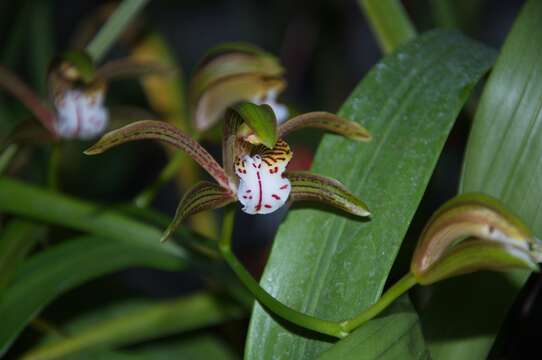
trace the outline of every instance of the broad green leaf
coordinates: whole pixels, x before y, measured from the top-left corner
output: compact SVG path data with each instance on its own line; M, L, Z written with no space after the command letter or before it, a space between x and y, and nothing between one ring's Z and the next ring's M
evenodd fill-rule
M354 91L341 110L339 116L363 123L374 137L370 143L356 142L332 135L325 136L317 152L313 167L313 172L339 179L354 195L364 199L371 210L372 218L366 222L320 210L299 209L291 213L279 231L261 283L270 293L291 307L309 314L333 320L343 320L351 317L377 300L383 289L389 272L412 217L421 198L450 128L473 87L492 64L495 53L455 32L433 30L402 47L375 66ZM251 322L246 351L247 359L291 358L296 359L313 359L333 344L327 340L301 333L270 316L257 304ZM418 342L409 344L413 354L423 353L423 344ZM401 337L396 341L407 341Z
M542 209L539 205L542 198L542 163L540 159L542 152L542 64L542 28L540 24L542 17L542 2L535 0L526 3L507 38L497 62L483 93L475 118L467 148L460 192L475 191L487 193L499 199L531 228L538 237L542 237ZM525 270L503 274L491 273L473 274L444 282L435 287L429 307L421 314L431 351L435 359L478 359L486 357L500 326L518 291L529 275ZM449 299L456 299L460 293L460 301L450 303Z
M269 148L273 148L277 140L277 119L271 107L265 104L261 105L258 105L251 103L244 102L233 107L233 110L236 111L243 120L246 125L252 130L259 140L259 142Z
M161 242L166 241L176 230L180 225L184 219L191 215L207 210L219 208L236 201L235 196L229 191L214 183L203 181L195 185L185 193L178 206L173 219L165 231L161 239Z
M210 154L195 140L187 134L169 123L163 121L143 120L125 126L119 129L114 130L106 134L95 144L84 152L88 155L94 155L102 153L113 147L120 145L127 142L148 139L159 140L176 147L185 152L213 177L220 185L226 189L230 187L228 177L222 168Z
M89 203L54 193L4 177L0 177L0 212L9 213L60 225L91 233L101 237L110 239L114 242L118 242L168 254L173 255L182 259L187 259L187 253L181 248L172 243L164 244L159 243L161 232L156 228L133 220L108 209L107 207ZM185 230L183 235L190 236Z
M363 328L359 328L346 338L342 340L318 357L318 360L356 360L389 358L390 359L404 359L408 358L423 359L430 359L429 352L421 346L410 346L410 344L423 344L424 340L419 324L419 320L407 297L403 296L387 309L384 314L366 324Z
M308 172L291 172L285 174L291 183L291 188L290 199L295 202L298 201L310 201L319 202L327 206L332 206L343 210L351 214L359 216L370 216L369 210L366 204L351 193L337 180Z
M147 266L169 270L176 270L182 267L183 263L176 258L162 252L134 245L93 236L85 236L58 245L36 255L25 262L17 273L12 285L0 292L0 316L2 323L0 330L0 355L6 352L9 346L26 325L30 321L52 300L66 291L96 277L131 266Z
M217 324L223 321L239 317L242 313L240 308L210 295L202 293L166 302L132 301L122 303L99 309L88 316L84 316L63 328L70 336L50 341L45 344L33 349L24 355L26 360L37 359L42 360L60 358L73 354L86 352L104 348L113 349L126 345L158 338L170 334L190 331Z
M14 219L6 224L0 233L0 291L10 283L17 269L34 246L40 237L44 235L45 230L44 227L27 221Z
M333 132L354 140L365 141L369 141L371 137L370 133L362 126L358 123L341 118L334 114L325 112L311 112L296 116L288 120L281 124L278 130L279 134L279 139L294 131L304 128L319 128Z

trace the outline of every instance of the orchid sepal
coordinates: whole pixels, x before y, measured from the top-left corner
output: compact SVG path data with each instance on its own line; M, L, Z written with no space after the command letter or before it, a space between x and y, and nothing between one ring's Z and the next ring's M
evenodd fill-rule
M100 154L111 148L127 142L139 140L150 139L159 140L172 145L184 151L190 156L217 181L219 185L225 189L231 190L231 182L224 170L208 152L196 141L188 135L170 124L162 121L142 120L128 125L105 134L96 144L85 150L85 154L90 155Z
M286 172L285 175L291 183L292 189L290 194L290 198L292 202L303 201L313 201L323 203L334 207L356 216L365 217L369 217L371 214L369 209L365 203L352 193L341 183L334 179L308 172Z
M177 208L173 219L164 232L160 240L162 243L169 239L183 221L185 219L189 216L206 210L210 210L220 208L236 201L234 193L214 183L203 181L198 183L186 192L180 202Z
M372 137L368 130L356 122L345 119L329 112L318 111L316 112L305 113L294 117L281 124L278 129L278 137L283 138L290 133L305 128L317 128L329 131L357 141L370 141Z

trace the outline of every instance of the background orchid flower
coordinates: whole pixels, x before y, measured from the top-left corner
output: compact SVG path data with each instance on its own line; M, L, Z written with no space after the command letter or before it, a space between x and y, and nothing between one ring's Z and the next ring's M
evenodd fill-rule
M279 122L284 121L288 115L287 107L277 102L276 98L284 90L286 83L283 77L284 71L277 58L255 46L244 43L227 43L211 49L204 57L196 69L190 85L190 100L195 128L205 130L216 124L225 113L227 108L242 101L248 101L258 104L267 104L271 106Z
M34 115L54 138L75 139L85 140L98 136L106 129L109 115L104 103L108 81L118 78L144 75L149 73L170 71L170 69L158 64L149 62L139 62L129 59L114 60L96 69L90 56L86 52L73 50L65 52L53 60L47 77L48 83L49 101L53 109L48 106L23 82L7 68L0 66L0 85L21 101L27 107L32 111Z
M134 140L153 139L164 141L186 152L215 179L216 183L204 181L197 184L185 193L180 202L173 220L166 230L162 239L166 240L186 217L201 211L219 208L238 200L243 205L242 210L250 214L268 214L283 206L288 201L319 201L338 208L357 216L370 216L369 210L366 205L336 180L307 172L286 173L286 167L293 154L288 145L281 137L292 131L305 127L323 128L356 140L370 140L370 134L359 124L329 113L317 112L300 115L279 126L271 106L242 103L228 110L225 120L223 138L223 166L219 165L215 159L197 142L185 133L168 123L148 120L134 123L106 134L94 145L84 152L90 155L102 153L112 147ZM254 143L247 142L245 126L250 129Z

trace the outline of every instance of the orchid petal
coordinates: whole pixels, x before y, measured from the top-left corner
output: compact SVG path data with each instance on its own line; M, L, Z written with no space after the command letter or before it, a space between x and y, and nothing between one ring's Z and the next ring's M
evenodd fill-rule
M113 60L100 67L97 71L97 75L106 80L113 80L123 78L127 78L140 77L150 75L161 75L174 74L176 70L173 66L168 66L155 61L150 61L138 60L130 58L125 58L123 59Z
M264 144L267 148L272 149L277 141L277 120L272 108L268 105L258 105L246 102L237 105L232 108L235 112L237 112L247 126L251 129L258 140L257 144Z
M108 120L108 112L104 105L104 93L101 89L94 92L86 92L74 89L66 91L55 99L55 105L57 112L57 120L55 127L57 134L66 139L90 139L99 135L105 130Z
M289 179L283 177L283 173L292 156L292 152L286 142L279 140L273 149L259 148L254 156L246 155L237 159L235 166L235 170L240 179L237 195L238 199L243 206L242 210L249 214L267 214L273 212L283 206L286 202L290 194L291 186Z
M194 105L194 117L195 125L198 129L203 130L208 129L216 123L224 113L228 107L242 101L248 101L254 98L263 96L270 91L280 91L285 87L285 83L283 79L279 77L272 77L256 74L245 74L222 79L216 82L204 92Z
M173 220L168 226L161 239L161 242L166 241L175 231L186 217L198 213L202 211L214 209L222 207L235 201L235 197L232 192L214 183L204 181L197 184L186 192L178 206Z
M238 131L243 123L242 119L238 113L230 108L226 113L223 131L222 149L223 167L227 175L232 179L236 179L234 166L234 162L241 152L239 148L241 145L238 135Z
M7 90L9 93L23 103L34 115L51 134L55 137L57 136L55 126L55 115L50 109L45 106L33 91L12 72L0 64L0 86Z
M324 203L335 207L357 216L366 217L371 215L366 204L349 191L337 180L308 172L289 172L284 175L290 180L292 187L292 191L290 197L292 201L315 201Z
M366 129L356 122L350 121L328 112L310 112L293 117L280 125L278 131L279 138L282 138L291 132L307 127L324 129L341 135L354 140L365 141L371 140L371 135Z
M163 141L172 145L184 151L206 170L223 188L230 190L230 182L225 172L211 155L196 141L186 134L169 123L158 121L147 120L133 123L119 129L110 132L105 135L95 144L90 148L85 151L85 154L92 155L101 153L112 147L131 141L146 139L154 139Z
M195 103L200 96L210 87L218 81L240 75L245 75L249 74L273 77L279 77L285 72L277 59L270 54L252 45L243 43L227 43L218 46L208 51L198 66L196 70L190 86L190 93L192 101Z

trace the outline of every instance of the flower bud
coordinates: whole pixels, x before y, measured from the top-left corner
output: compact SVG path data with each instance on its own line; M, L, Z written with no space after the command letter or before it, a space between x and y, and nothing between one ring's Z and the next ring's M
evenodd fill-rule
M506 270L512 268L526 268L532 270L538 270L537 263L540 259L541 253L538 241L521 221L507 210L496 200L486 195L480 194L463 194L449 201L435 213L426 226L417 245L411 264L411 270L419 284L429 284L450 277L465 273L481 270Z
M190 91L191 106L193 111L193 120L197 129L204 130L210 128L222 117L228 107L242 101L249 101L259 104L269 104L281 122L287 117L287 108L283 105L277 103L276 99L286 86L283 76L283 69L277 59L269 54L255 47L243 44L228 44L212 50L206 55L198 67L191 82Z

